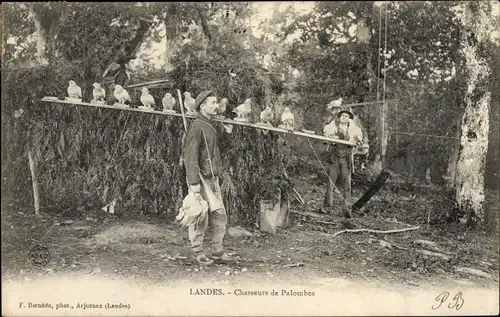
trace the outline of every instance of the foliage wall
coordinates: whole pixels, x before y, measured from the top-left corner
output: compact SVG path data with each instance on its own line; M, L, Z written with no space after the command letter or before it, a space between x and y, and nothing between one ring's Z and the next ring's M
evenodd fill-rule
M162 78L172 79L170 87L149 89L157 102L157 108L161 108L161 99L167 90L177 97L176 90L190 91L193 97L205 89L211 89L221 98L229 98L228 114L246 98L253 98L256 116L280 91L282 83L262 68L247 43L249 37L242 32L250 11L249 3L186 3L102 3L98 4L80 3L9 4L5 36L18 39L6 47L5 65L11 68L3 75L2 134L2 173L5 189L15 196L31 201L31 186L26 151L28 143L35 150L43 205L48 210L75 209L82 205L102 206L117 197L116 212L133 214L166 212L170 216L175 216L179 187L185 182L183 172L179 169L180 143L184 129L182 119L114 110L98 109L38 102L44 96L65 97L68 80L73 79L82 87L84 101L90 101L93 82L102 80L103 71L120 55L133 52L138 43L148 46L166 36L169 56L166 61L174 70L170 73L144 71L132 75L131 83ZM251 222L256 219L260 199L270 198L278 186L286 189L287 183L281 174L282 165L287 163L279 152L278 136L271 134L264 136L251 129L235 128L231 135L220 134L224 166L223 189L232 221ZM50 66L17 70L12 67L40 65L42 55ZM140 89L130 89L135 106L139 103ZM145 20L152 22L149 30L138 37ZM32 35L44 40L40 43L28 40ZM24 109L24 114L17 118L15 114L18 108ZM107 86L107 97L112 94Z
M84 206L102 206L117 197L116 211L127 214L151 214L166 213L170 216L175 216L179 188L184 182L184 175L178 164L181 151L180 142L184 129L181 118L114 110L45 103L38 101L45 95L64 97L68 80L73 79L83 83L84 78L79 77L79 66L65 64L27 70L7 71L4 84L5 103L2 107L2 161L6 163L1 170L8 175L10 190L18 195L22 193L31 201L31 186L26 154L27 144L31 144L38 166L38 175L43 205L53 211ZM248 223L255 221L261 199L272 198L275 190L280 187L285 191L288 185L281 172L286 161L278 148L278 136L271 134L265 136L254 130L236 127L230 135L219 129L224 168L222 189L233 222ZM224 85L216 79L224 77L216 72L220 68L218 64L202 65L193 64L192 73L179 74L186 71L181 69L171 74L175 87L189 87L194 96L203 89L212 89L221 97L228 96L233 106L243 101L239 98L252 97L257 103L263 99L263 91L271 88L257 68L246 71L247 76L236 79L231 91L221 89ZM167 89L152 89L158 103ZM18 108L23 108L24 114L19 118L15 118L14 113ZM134 101L138 103L138 96L134 95ZM207 67L213 68L205 74ZM201 83L192 82L194 78Z
M64 95L65 83L79 71L77 67L62 66L14 72L9 72L5 87L4 96L14 96L5 99L7 104L2 107L2 112L6 112L6 121L13 121L12 110L18 107L25 107L25 115L15 121L13 128L9 127L8 133L3 145L11 156L7 161L11 162L17 159L20 165L26 165L26 141L30 144L38 165L38 171L42 200L46 206L53 205L63 209L89 203L96 205L107 203L114 198L118 198L117 210L133 210L137 212L170 211L174 208L171 202L177 198L176 186L171 186L180 176L177 164L180 152L180 136L182 123L170 118L120 111L43 103L38 101L45 95ZM21 85L13 84L21 81L25 84Z

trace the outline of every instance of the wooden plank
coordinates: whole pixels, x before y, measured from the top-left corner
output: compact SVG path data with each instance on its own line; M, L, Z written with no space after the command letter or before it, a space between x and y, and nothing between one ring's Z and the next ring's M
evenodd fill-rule
M353 142L331 138L321 135L312 134L298 131L290 131L286 129L264 126L252 123L235 121L226 119L212 118L213 121L232 125L237 125L265 130L273 131L291 135L293 135L315 139L335 143L353 146L357 145ZM75 105L109 109L157 114L160 115L182 117L182 113L172 113L155 110L148 110L133 108L118 107L111 105L93 104L91 103L49 99L54 97L45 97L40 101L50 103L55 103L71 105ZM189 114L185 114L185 117L191 119L195 119L197 115Z

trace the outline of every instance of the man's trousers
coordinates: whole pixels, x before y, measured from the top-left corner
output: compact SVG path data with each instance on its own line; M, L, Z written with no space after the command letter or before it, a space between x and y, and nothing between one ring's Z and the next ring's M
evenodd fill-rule
M218 178L203 178L200 184L200 193L203 199L209 203L209 212L203 221L197 225L189 225L188 234L192 250L196 254L203 253L203 245L205 233L207 233L211 246L212 253L219 253L223 251L223 239L225 235L227 222L227 214L222 202L221 194L217 189Z

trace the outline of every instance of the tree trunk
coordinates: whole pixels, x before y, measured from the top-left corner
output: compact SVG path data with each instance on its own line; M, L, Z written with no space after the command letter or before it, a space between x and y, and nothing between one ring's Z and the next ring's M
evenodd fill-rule
M457 162L459 154L460 146L461 128L462 122L462 118L458 118L456 124L456 130L454 135L456 139L454 143L448 164L447 174L446 177L447 184L451 189L455 183L456 167Z
M105 79L110 74L108 74L111 69L115 63L127 63L131 60L137 58L137 53L141 45L144 41L152 24L152 21L145 19L141 19L139 27L133 39L128 42L111 60L101 76L102 83L104 83Z
M168 25L167 18L166 17L164 22L165 30L165 46L164 65L164 69L165 73L167 73L171 70L171 66L170 61L172 56L171 51L169 45L168 27Z
M374 1L366 4L368 10L364 18L364 23L369 31L369 39L367 57L367 72L369 84L369 93L370 98L377 97L377 101L379 99L378 84L377 80L379 80L378 68L380 64L379 54L378 51L373 52L372 48L377 48L379 43L378 31L380 8ZM383 140L381 131L382 105L379 104L368 106L368 112L371 112L370 118L374 118L374 122L376 129L367 131L367 135L369 138L370 152L369 156L370 166L370 170L377 175L382 171L381 160L382 162L382 146ZM373 30L377 31L377 36L373 36ZM375 90L377 92L375 96Z
M487 61L481 53L480 47L490 36L489 18L483 7L484 3L476 2L467 2L465 6L465 13L462 18L465 29L462 45L462 51L465 57L465 66L468 82L465 97L465 111L462 122L462 131L460 141L460 149L457 162L455 183L456 191L456 200L463 214L460 222L479 224L484 223L484 177L486 157L488 145L490 94L488 86L490 71Z
M171 62L173 57L177 54L180 49L181 45L181 40L179 34L179 28L178 24L172 25L168 20L171 15L166 15L164 22L165 26L166 33L165 38L166 36L165 50L166 48L165 56L165 60L164 71L167 73L171 71L174 68Z
M35 27L35 32L37 41L36 49L37 47L36 58L38 65L47 65L48 61L46 53L46 33L41 24L40 17L39 15L33 7L34 6L28 6L32 14Z

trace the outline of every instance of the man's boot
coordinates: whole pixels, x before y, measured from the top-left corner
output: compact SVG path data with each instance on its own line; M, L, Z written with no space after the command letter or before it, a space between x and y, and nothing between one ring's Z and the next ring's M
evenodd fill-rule
M223 252L220 252L216 253L212 253L212 254L211 258L213 259L215 263L224 264L232 264L236 263L239 259L239 257L229 256L227 253Z

